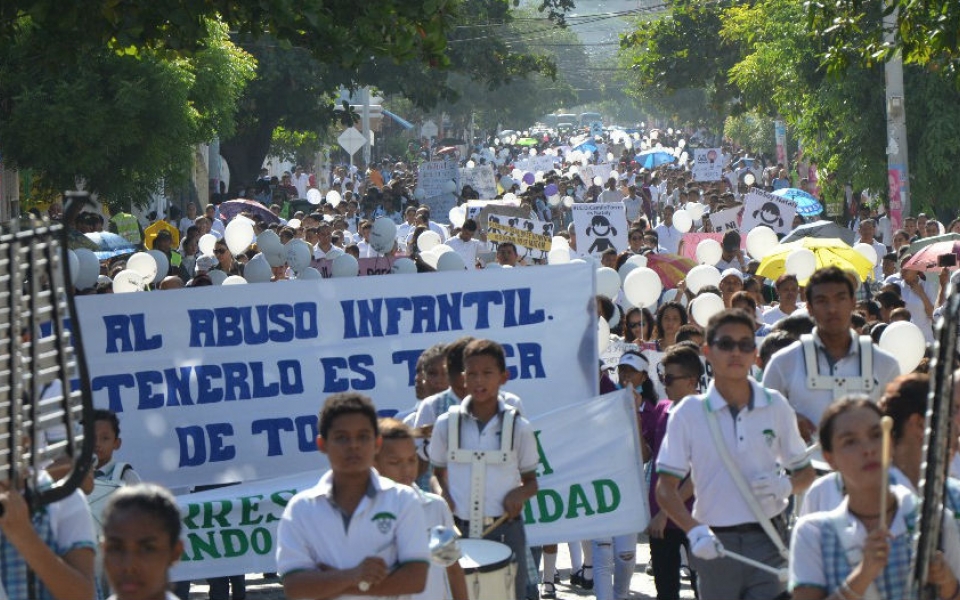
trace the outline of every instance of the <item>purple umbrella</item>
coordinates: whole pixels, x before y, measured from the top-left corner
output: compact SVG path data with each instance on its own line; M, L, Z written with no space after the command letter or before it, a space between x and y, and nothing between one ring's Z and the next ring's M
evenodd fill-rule
M267 224L274 223L279 223L280 219L269 210L269 208L258 202L253 200L243 199L237 199L224 202L219 205L219 213L225 223L227 223L242 212L251 213L258 220L264 220Z

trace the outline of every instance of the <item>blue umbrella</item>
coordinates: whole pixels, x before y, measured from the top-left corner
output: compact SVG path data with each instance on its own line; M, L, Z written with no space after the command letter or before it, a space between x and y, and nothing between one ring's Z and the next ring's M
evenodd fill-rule
M587 141L575 147L574 151L584 152L588 152L592 153L598 151L598 148L595 143L591 141Z
M661 165L674 162L677 158L672 154L662 150L651 150L636 155L634 160L641 166L646 169L651 170Z
M97 245L98 249L93 252L97 258L102 261L127 254L132 254L137 252L137 248L134 244L117 234L106 231L86 233L85 236Z
M796 188L785 188L774 191L773 194L796 202L798 215L805 217L814 216L822 213L824 209L819 200L807 192Z

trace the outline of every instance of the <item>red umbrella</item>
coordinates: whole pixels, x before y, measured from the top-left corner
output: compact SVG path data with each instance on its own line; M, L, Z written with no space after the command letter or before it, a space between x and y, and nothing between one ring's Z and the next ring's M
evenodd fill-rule
M674 254L669 253L663 254L652 253L646 255L647 261L647 267L655 271L659 276L663 285L664 289L674 289L680 281L685 278L687 273L698 264L694 260Z
M914 270L925 271L940 271L943 267L939 265L939 257L946 255L954 255L960 258L960 242L950 241L935 242L916 251L904 265L904 267ZM946 268L956 269L958 260L953 258L953 265Z

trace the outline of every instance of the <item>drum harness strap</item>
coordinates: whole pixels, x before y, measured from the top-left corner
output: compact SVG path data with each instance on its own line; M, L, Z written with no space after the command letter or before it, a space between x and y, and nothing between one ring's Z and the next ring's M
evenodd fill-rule
M819 369L814 338L812 334L801 335L801 341L803 348L807 387L811 390L832 390L834 400L838 399L851 393L860 393L871 394L874 389L872 339L868 336L859 336L859 345L860 375L856 377L842 377L823 375L819 374Z
M499 414L502 420L500 447L498 451L484 450L469 450L461 448L461 437L460 433L461 419L464 413L462 407L454 406L448 410L448 462L471 464L471 477L469 529L468 538L482 538L482 533L486 525L484 515L484 492L486 477L486 468L488 464L505 464L510 461L514 448L513 434L517 411L508 405Z
M784 559L789 559L789 551L780 536L771 520L765 513L741 470L731 454L723 438L717 416L710 410L706 394L698 397L704 407L708 426L715 448L742 497L744 501L756 518L759 524ZM770 401L770 394L768 390L764 389L768 402Z

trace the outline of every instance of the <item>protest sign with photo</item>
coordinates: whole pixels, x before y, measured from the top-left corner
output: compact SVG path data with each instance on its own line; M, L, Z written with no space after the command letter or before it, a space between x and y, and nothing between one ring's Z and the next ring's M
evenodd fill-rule
M599 256L609 248L613 248L618 254L628 248L628 228L624 203L577 203L571 207L577 242L577 254L582 255L590 255Z
M321 459L315 448L317 413L326 395L353 390L371 396L380 410L402 410L414 405L415 360L425 348L468 334L495 340L504 345L510 379L506 389L522 397L529 416L590 397L597 388L596 318L587 308L592 304L593 277L590 265L574 264L545 268L297 281L246 285L224 294L224 288L212 287L131 295L111 294L77 298L95 405L118 413L125 441L118 458L133 465L144 479L172 487L253 480L316 469Z
M793 221L796 211L796 205L794 201L771 194L757 188L752 188L745 196L740 230L747 233L757 226L767 226L779 234L788 234L793 228Z
M549 155L536 155L518 159L514 163L514 167L524 172L534 173L541 172L546 173L556 168L555 163L559 161L558 157Z
M593 180L599 176L602 180L601 185L604 186L609 178L610 174L613 170L614 165L609 163L603 163L599 164L590 164L582 166L578 172L583 182L588 186L593 185Z
M473 219L478 223L478 229L476 237L482 241L487 241L487 224L490 215L495 215L504 220L514 218L531 218L531 211L516 205L497 200L492 201L476 200L472 200L467 202L467 211L466 218Z
M720 233L730 230L740 230L740 216L743 206L737 206L707 214L715 232Z
M494 198L498 193L494 170L492 165L487 164L469 168L460 168L460 190L469 185L472 189L478 193L479 198Z
M696 148L693 152L693 158L692 175L694 181L719 181L722 176L722 171L724 164L723 156L720 148Z
M447 215L451 209L457 205L456 194L447 191L449 183L453 181L457 189L460 189L459 180L460 172L457 161L452 159L426 161L419 166L418 186L424 190L425 198L421 203L429 206L433 215Z
M506 218L502 215L490 214L487 221L487 236L486 241L492 245L495 250L503 242L510 242L515 245L519 257L540 260L545 260L551 247L554 226L552 222L516 217Z
M533 547L581 538L598 539L644 530L650 519L633 399L629 390L620 390L600 397L584 396L577 403L529 418L535 430L540 460L537 469L538 493L526 503L522 514L528 542ZM182 560L171 569L172 580L190 580L246 573L275 572L276 536L277 524L285 506L296 493L315 485L325 469L318 460L303 473L249 483L178 497L184 527ZM585 442L583 432L596 432Z
M684 234L683 233L678 254L684 257L695 261L699 263L699 260L696 255L696 249L703 240L712 239L722 244L724 233L711 233L693 232ZM746 236L742 234L740 245L742 249L746 250Z

